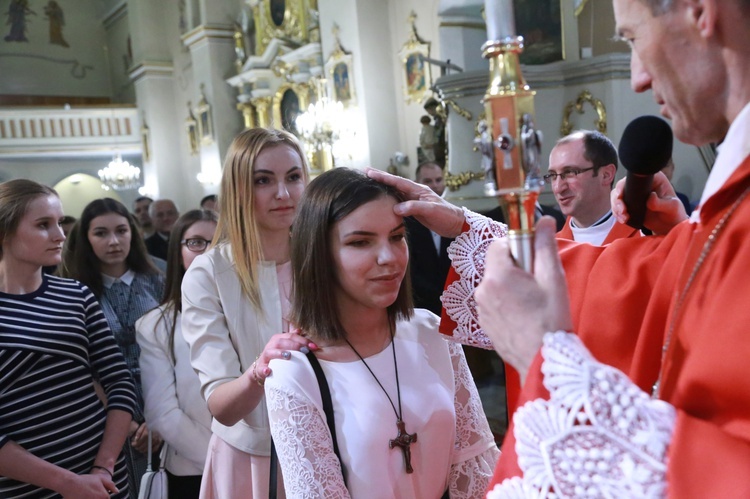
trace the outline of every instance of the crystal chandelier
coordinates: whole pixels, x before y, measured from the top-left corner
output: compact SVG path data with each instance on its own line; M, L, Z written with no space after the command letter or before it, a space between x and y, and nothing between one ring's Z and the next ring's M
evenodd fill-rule
M345 112L341 102L331 100L328 96L326 90L325 80L321 79L318 83L318 94L320 98L313 104L309 105L307 112L300 114L295 121L296 127L305 143L316 151L330 151L341 136L342 129L345 124Z
M140 184L140 176L141 172L140 168L134 166L123 160L119 151L108 165L108 166L98 171L98 175L102 183L116 190L125 190L137 188Z

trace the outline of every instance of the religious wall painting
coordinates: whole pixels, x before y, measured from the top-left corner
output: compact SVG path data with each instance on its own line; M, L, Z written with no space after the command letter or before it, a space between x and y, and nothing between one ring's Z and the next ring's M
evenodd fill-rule
M289 84L280 86L273 98L273 125L299 136L296 122L298 117L307 106L309 100L306 96L306 92L303 88L303 85Z
M431 76L430 65L424 60L430 56L430 43L421 39L417 33L415 24L416 16L413 11L409 17L409 21L411 28L410 36L399 52L399 56L401 61L404 91L407 102L421 102L428 93L431 85Z
M281 124L284 129L296 135L298 134L296 127L296 118L301 113L299 99L296 93L291 89L287 89L282 96L281 105Z
M29 42L26 36L27 28L27 16L38 14L30 8L28 0L11 0L6 14L7 18L6 26L9 25L9 33L3 38L7 42Z
M286 0L270 0L269 2L271 19L275 26L279 27L283 26L285 20L286 14Z
M561 0L515 0L514 5L517 34L524 37L524 49L520 56L520 63L525 64L543 64L563 60L563 44Z
M202 84L201 87L201 98L196 109L198 132L201 144L206 145L211 144L214 140L213 127L212 123L211 108L206 100Z
M62 31L65 24L64 13L57 1L53 0L49 0L47 5L44 8L44 13L49 22L49 43L68 48L69 46L63 35Z
M325 71L327 76L328 88L328 94L336 101L340 102L346 107L356 104L353 76L353 59L351 54L342 48L339 38L339 28L334 23L333 32L335 39L335 44L334 49L325 63Z
M334 66L332 73L335 100L343 103L351 101L352 97L351 87L349 73L349 67L346 63L340 62Z
M252 16L254 23L255 38L254 49L254 55L262 55L268 45L273 38L285 40L302 45L309 41L308 29L311 23L312 10L309 6L309 0L257 0L252 6Z
M28 0L11 0L6 13L7 20L6 24L9 25L9 31L3 39L7 42L30 42L27 36L28 32L28 26L32 19L30 16L38 16L38 13L30 7ZM69 48L69 44L65 39L63 33L63 27L65 24L65 18L63 10L59 3L55 0L50 0L43 6L42 11L44 18L48 23L48 30L49 38L48 43L66 48Z

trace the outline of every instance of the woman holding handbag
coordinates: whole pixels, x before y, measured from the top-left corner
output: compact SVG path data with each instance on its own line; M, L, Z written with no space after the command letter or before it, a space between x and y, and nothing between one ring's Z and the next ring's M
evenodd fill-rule
M161 435L167 448L162 466L167 471L169 499L198 499L202 475L211 433L211 415L200 393L200 382L191 365L189 347L182 334L181 325L181 312L182 304L181 287L184 274L196 257L204 253L213 239L218 219L216 212L208 210L191 210L180 217L174 225L169 238L165 292L159 307L148 312L136 322L137 341L141 348L140 363L145 405L144 414L149 427Z
M290 249L290 230L300 198L308 178L305 156L296 138L286 131L257 128L242 131L230 145L224 165L219 198L220 216L214 245L192 263L183 280L182 333L190 345L191 362L201 381L203 395L213 416L211 440L202 482L201 499L268 498L271 442L263 389L264 380L271 373L268 364L271 359L289 359L292 351L316 347L306 339L291 332L287 318L291 280Z
M335 168L312 181L301 201L292 239L293 297L292 320L319 348L311 358L293 351L289 362L271 361L272 374L265 383L271 430L284 477L287 497L372 497L375 489L378 497L437 499L441 497L468 498L483 497L499 455L460 345L448 342L437 333L439 318L427 310L412 308L408 271L409 256L403 219L393 214L393 206L402 200L398 192L351 169Z

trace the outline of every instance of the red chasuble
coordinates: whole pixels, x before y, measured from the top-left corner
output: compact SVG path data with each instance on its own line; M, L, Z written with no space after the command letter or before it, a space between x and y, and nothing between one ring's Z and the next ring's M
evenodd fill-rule
M702 206L700 224L685 222L674 228L667 236L621 239L604 248L560 241L561 255L566 270L575 329L597 360L621 369L643 390L650 393L662 370L660 397L676 408L677 418L668 452L667 489L670 497L750 497L750 326L750 195L742 198L750 189L750 156L741 165L719 191ZM493 483L521 474L516 458L512 425L502 448ZM538 354L520 396L519 405L533 399L550 397L542 383L541 358ZM708 251L706 244L711 234L732 209L731 214ZM666 341L669 347L662 367L662 347Z

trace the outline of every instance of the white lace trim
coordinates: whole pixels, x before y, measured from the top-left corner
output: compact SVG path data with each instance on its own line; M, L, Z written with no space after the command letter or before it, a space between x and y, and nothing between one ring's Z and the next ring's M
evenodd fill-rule
M480 398L464 355L461 345L451 342L447 342L453 365L455 391L454 402L456 413L456 433L454 445L454 463L451 467L449 479L450 498L455 499L470 499L480 497L485 493L490 482L499 453L482 407Z
M675 423L675 408L666 402L652 399L619 370L596 361L577 336L563 332L547 333L542 347L544 384L551 394L549 401L539 399L526 404L515 413L514 420L518 464L524 474L522 478L507 479L487 494L487 499L546 497L663 497L666 492L666 455Z
M441 297L442 302L447 314L457 325L451 340L464 344L492 350L492 344L479 325L474 292L484 274L484 261L487 248L494 240L507 236L507 226L464 208L465 220L471 229L459 235L449 247L448 252L453 267L459 276L458 280L450 284Z
M350 497L342 476L339 461L334 452L330 433L327 425L311 401L290 391L275 387L268 387L266 391L266 399L269 415L275 423L271 425L271 431L282 470L294 470L294 473L284 474L284 483L287 497L300 498L337 498L346 499Z

